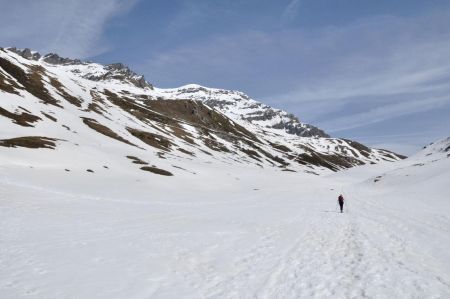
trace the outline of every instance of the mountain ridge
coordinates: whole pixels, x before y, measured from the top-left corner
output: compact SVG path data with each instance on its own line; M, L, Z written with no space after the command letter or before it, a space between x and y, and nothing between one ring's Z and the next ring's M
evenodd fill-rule
M275 167L285 171L302 171L318 174L364 164L400 160L403 156L384 150L371 149L354 141L330 137L318 128L302 123L294 116L282 110L273 108L250 98L242 92L202 87L198 85L189 85L173 89L162 89L154 87L123 64L103 65L60 57L55 54L42 56L35 51L0 48L0 90L2 97L0 113L3 127L2 134L3 144L17 144L17 137L23 143L25 136L39 136L54 139L56 151L70 143L77 147L86 146L95 139L101 147L107 147L125 157L132 150L134 156L145 155L156 156L159 162L172 169L174 160L180 162L187 168L193 159L210 163L235 163L260 167ZM139 80L144 80L146 84L139 84ZM44 60L51 56L50 62Z
M158 89L163 93L162 97L182 99L202 99L207 105L222 111L232 106L229 99L220 98L220 95L228 95L237 100L242 100L251 104L241 108L254 110L242 117L250 122L254 121L260 123L266 121L272 122L270 126L276 129L283 129L290 134L306 137L331 137L317 127L302 122L294 115L283 110L274 108L254 100L244 93L240 91L206 87L198 84L189 84L175 88L163 89ZM114 78L121 80L128 80L137 87L153 89L153 85L145 80L144 75L138 75L127 66L121 63L113 63L105 65L106 72L100 72L94 73L88 72L82 75L85 78L96 81ZM28 48L20 49L13 47L7 49L21 56L26 59L30 59L36 61L42 60L49 64L58 65L88 65L93 63L88 61L82 61L78 59L64 58L54 53L43 55Z

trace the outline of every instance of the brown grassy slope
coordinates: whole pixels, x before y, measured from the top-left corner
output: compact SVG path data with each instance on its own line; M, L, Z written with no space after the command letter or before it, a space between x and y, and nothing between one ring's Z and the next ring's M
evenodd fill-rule
M50 83L58 92L64 99L73 105L79 107L81 107L82 100L69 94L64 90L63 86L56 78L50 77Z
M15 123L22 126L29 127L35 127L31 124L35 122L42 119L41 118L32 114L25 112L18 114L10 112L7 110L0 107L0 115L9 118Z
M63 108L58 101L51 96L48 91L44 86L42 80L42 76L46 71L40 66L31 66L28 74L20 68L4 58L0 58L0 67L19 82L20 84L24 86L25 90L41 100L43 103L52 105Z
M0 146L17 148L15 147L37 148L43 148L54 149L56 146L55 141L59 140L58 139L38 136L23 136L25 137L20 137L0 140Z
M174 175L170 172L156 167L147 166L143 166L145 167L141 167L140 169L146 171L161 175L168 176L172 176Z
M104 135L129 145L136 146L127 140L120 136L109 128L99 123L94 119L83 117L81 117L86 125L92 129Z
M155 100L146 102L147 106L152 110L164 115L177 119L182 120L195 126L203 127L213 131L227 135L232 135L243 138L247 138L254 141L259 142L258 138L252 133L240 125L234 123L228 118L222 114L206 106L201 101L185 100Z
M166 151L170 151L173 144L166 138L160 135L133 128L127 128L127 129L132 135L148 145Z

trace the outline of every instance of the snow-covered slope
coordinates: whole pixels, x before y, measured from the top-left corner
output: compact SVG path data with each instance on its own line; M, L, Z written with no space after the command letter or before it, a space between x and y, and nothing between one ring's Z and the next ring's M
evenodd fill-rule
M450 298L450 236L449 199L450 163L448 138L432 144L416 155L401 161L395 154L369 148L348 140L319 137L302 137L272 126L277 120L246 119L254 101L240 97L233 104L213 107L206 105L209 100L219 97L232 102L222 91L200 91L215 95L208 98L185 99L186 92L153 88L149 83L139 85L140 77L122 66L111 67L51 56L40 57L36 52L0 49L0 298L350 298ZM337 213L336 198L342 192L346 200L343 214ZM264 114L264 107L256 104L255 110Z
M405 160L397 163L395 168L389 169L369 179L369 183L374 185L374 188L387 192L395 192L400 189L404 198L411 198L411 201L416 200L421 204L425 206L433 206L434 209L443 204L442 208L446 208L450 211L449 202L447 198L448 186L450 175L450 137L435 142L427 146L421 151ZM423 197L417 198L416 194L422 194Z
M63 144L70 158L60 156L49 150L35 151L18 148L10 156L0 155L0 298L303 298L448 298L450 294L450 235L449 200L450 162L444 144L436 146L445 152L435 151L433 145L417 156L399 162L360 166L328 176L314 176L304 173L282 172L270 167L263 171L248 164L216 163L213 167L196 159L196 180L187 172L181 172L170 178L134 171L126 161L89 149L98 147L109 150L114 147L97 142L93 134L91 143L76 150ZM343 214L337 213L336 198L342 192L346 200ZM86 172L84 162L87 158L95 173ZM60 162L71 171L65 171L59 167ZM383 175L381 180L374 182L379 175Z
M103 65L60 57L55 54L41 55L30 50L0 49L0 145L10 147L0 149L3 155L14 156L18 151L14 147L36 148L49 147L54 149L50 156L60 156L61 160L72 152L88 151L92 157L100 148L103 156L115 161L130 156L160 164L162 171L156 166L146 166L153 171L173 174L182 171L195 172L193 160L202 163L250 164L259 167L274 167L286 171L302 171L319 174L368 163L400 160L400 156L384 150L370 149L356 142L341 139L322 137L326 135L318 129L300 122L294 117L283 111L266 106L238 92L192 86L175 89L157 89L122 64ZM89 167L86 159L80 159L80 165L86 162L84 167Z
M201 100L207 105L220 111L236 121L244 121L254 124L259 127L279 133L283 131L287 133L305 137L330 137L325 132L311 125L300 122L297 117L282 110L273 108L250 98L244 93L237 91L209 88L194 84L191 84L174 89L158 89L157 91L164 97L168 99L184 99Z

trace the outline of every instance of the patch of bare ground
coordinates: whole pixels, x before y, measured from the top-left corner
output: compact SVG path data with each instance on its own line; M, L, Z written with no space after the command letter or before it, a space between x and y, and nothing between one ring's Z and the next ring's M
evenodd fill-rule
M383 150L383 156L385 156L391 159L397 160L395 159L399 158L401 159L405 159L408 157L400 154L394 153L390 151L384 149L380 149L382 152ZM387 159L382 158L385 160Z
M27 127L33 127L35 126L31 124L35 122L42 119L39 117L34 115L27 112L23 112L19 114L14 113L10 112L7 110L0 107L0 115L9 118L16 124Z
M368 158L370 155L371 149L355 141L347 140L349 139L344 139L348 144L360 152L364 157Z
M17 89L21 89L20 86L18 86L16 82L8 78L1 72L0 73L0 90L4 91L8 93L17 94L15 95L20 95L20 94Z
M249 149L241 148L240 150L246 154L253 159L257 160L257 161L261 162L261 155L259 155L256 151Z
M0 140L0 146L17 148L15 147L36 148L42 148L55 149L56 145L55 143L58 139L39 136L22 136L24 137L19 137L15 138L7 139Z
M43 103L53 105L62 108L62 107L59 103L59 101L53 98L45 87L42 81L42 76L45 72L44 68L40 66L30 66L30 72L26 72L6 59L0 57L0 67L5 71L25 88L25 90L32 94L34 96L40 99Z
M172 166L172 167L182 170L195 175L196 173L197 172L193 172L179 166L173 165Z
M307 170L305 170L304 173L312 174L318 176L319 176L319 174L315 172Z
M195 154L194 153L189 151L182 148L178 148L177 150L185 154L195 157Z
M57 119L54 117L42 111L40 112L46 117L54 122L57 122Z
M312 164L313 165L325 167L330 169L333 171L338 171L339 169L352 167L356 165L362 165L365 163L355 158L335 154L331 155L325 155L320 153L312 152L307 153L303 153L296 156L295 161L303 165L308 165Z
M127 126L127 130L135 137L139 139L146 144L164 151L170 151L173 144L168 139L163 136L156 134L128 127Z
M124 110L143 122L150 125L159 131L163 132L161 129L151 124L152 121L169 126L172 130L171 134L175 135L177 137L182 139L191 144L195 144L192 134L184 130L180 123L172 117L161 114L151 110L148 106L144 106L137 103L130 99L123 96L120 96L108 90L104 90L104 93L110 102ZM148 102L153 102L151 101L145 101Z
M198 101L186 100L148 100L142 105L124 96L105 90L104 92L110 102L120 107L140 120L148 124L153 121L171 127L171 134L182 139L191 144L196 144L192 135L184 129L180 122L189 124L201 131L210 131L224 139L234 141L237 139L247 139L256 142L260 142L255 135L250 132L240 125L234 123L228 118ZM212 140L207 140L207 146L215 150L227 151L226 147L216 145Z
M202 102L190 100L145 100L144 104L140 104L123 94L118 94L105 90L104 93L108 100L147 124L153 125L154 122L170 127L171 132L165 132L176 136L183 139L189 143L195 145L194 138L191 134L184 129L182 124L189 124L198 130L201 142L211 150L228 153L233 152L226 145L220 142L215 136L219 138L235 144L242 142L248 145L252 152L247 152L251 157L259 161L262 156L265 156L273 162L285 166L290 164L281 157L272 155L255 145L261 143L254 134L232 121L222 114L204 105ZM163 136L135 129L127 128L130 133L144 142L151 146L168 151L173 144ZM285 153L291 151L288 147L277 144L271 144L274 148Z
M161 175L168 176L172 176L174 175L170 172L153 166L145 166L140 168L140 169L146 171Z
M129 145L136 146L127 140L120 136L109 128L99 123L94 119L89 118L81 117L83 120L83 124L84 122L87 126L101 134L114 139L120 141Z
M216 151L230 153L231 151L224 145L217 141L214 137L210 135L209 137L203 138L202 139L205 145L209 148Z
M201 149L199 150L206 154L210 156L213 156L213 154L207 151Z
M254 148L259 152L261 153L269 159L278 163L283 166L287 166L290 164L284 160L284 159L277 156L275 156L269 153L253 144L253 148ZM274 162L268 161L272 163Z
M288 153L288 152L292 152L292 150L286 146L284 145L274 143L270 142L268 143L274 148L281 151Z
M133 156L129 156L131 155L125 157L127 157L129 159L133 161L131 162L135 164L148 165L148 163L144 161L137 157Z
M197 127L202 127L211 130L223 133L227 136L232 135L250 139L256 142L260 142L255 135L243 127L233 122L228 118L222 114L208 107L199 101L187 100L155 100L151 101L146 101L147 106L152 110L169 117L175 118L186 122Z
M71 95L67 92L64 89L64 87L56 78L50 77L50 84L57 90L61 97L62 97L67 101L73 105L79 107L81 107L82 100L81 99Z
M147 121L154 121L165 124L174 125L178 125L178 122L169 117L161 115L135 102L131 99L124 96L121 96L106 89L105 88L104 93L108 100L115 105L120 107L120 108L134 116L145 123L150 123Z
M358 157L358 155L356 151L350 148L339 145L340 146L336 146L336 148L341 152L345 154L343 155L350 155L350 154L355 157ZM369 156L366 152L366 154L363 155L367 157Z
M172 167L186 171L188 171L186 169L179 166L173 165L172 166Z
M186 131L180 127L176 126L177 127L171 127L174 136L175 135L177 137L182 139L188 143L192 145L197 145L193 138L192 134Z
M88 104L88 105L87 109L84 110L88 112L92 111L96 113L102 115L104 115L108 112L101 106L105 106L106 104L104 100L96 91L92 90L91 89L90 94L92 98L92 102Z
M31 114L32 113L28 110L20 106L18 106L18 108L26 112Z

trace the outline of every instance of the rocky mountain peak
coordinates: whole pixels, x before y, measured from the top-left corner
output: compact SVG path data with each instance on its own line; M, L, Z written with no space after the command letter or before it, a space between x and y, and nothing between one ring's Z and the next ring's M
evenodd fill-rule
M41 57L41 54L28 48L22 49L18 49L15 47L11 47L6 49L13 52L21 56L26 59L38 61Z
M201 100L207 105L216 109L238 121L244 120L262 127L270 129L275 129L286 133L303 137L330 137L328 134L316 127L302 122L294 115L280 109L276 109L255 100L254 100L244 93L239 91L222 89L210 88L195 84L190 84L174 89L170 89L163 91L165 98L190 99Z
M115 63L111 64L105 65L105 69L109 71L102 75L102 79L109 79L111 78L121 80L126 80L128 81L137 87L144 88L148 88L153 89L153 87L150 83L146 81L144 75L138 75L127 66L122 63Z
M79 59L74 59L63 57L55 53L49 53L43 56L39 53L28 48L22 49L18 49L14 47L11 47L6 49L26 59L37 61L41 60L49 64L57 66L80 66L80 68L73 69L72 72L84 78L95 81L114 79L121 81L130 83L136 87L153 89L153 85L146 81L144 75L139 75L130 69L129 67L122 63L114 63L106 65L99 65L93 68L97 70L91 73L89 65L97 65L88 61L83 61ZM88 66L88 71L84 71L81 66Z
M73 65L84 64L81 60L77 59L64 58L55 53L48 53L50 54L46 54L42 59L44 61L50 64L57 65Z
M297 117L285 111L271 107L255 100L239 91L210 88L198 85L189 85L173 89L150 89L143 76L139 76L122 63L104 65L63 58L55 54L49 54L34 61L30 61L11 51L0 48L0 90L7 95L0 106L0 117L13 138L0 140L0 146L13 147L50 148L65 155L68 147L58 147L65 142L91 148L92 139L111 146L111 153L128 157L131 151L136 151L140 154L149 153L160 161L169 161L168 167L178 169L172 162L199 160L210 163L236 163L263 168L275 167L284 171L299 171L318 174L364 164L382 161L396 161L402 158L391 152L368 148L355 142L334 138L317 138L327 136L324 132L310 125L300 122ZM33 51L15 50L25 57L38 57ZM153 166L149 169L161 173L163 169ZM42 125L47 128L44 136L40 135ZM17 125L28 129L17 131ZM66 131L81 132L76 136Z

